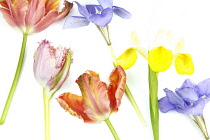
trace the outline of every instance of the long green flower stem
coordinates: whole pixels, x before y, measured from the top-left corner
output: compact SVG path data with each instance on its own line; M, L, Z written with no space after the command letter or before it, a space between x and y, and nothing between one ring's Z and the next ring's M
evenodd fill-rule
M112 47L109 34L109 30L108 26L103 27L99 26L97 26L98 29L104 38L110 50L110 52L111 54L114 67L116 67L116 59L115 54ZM131 103L135 110L138 116L142 122L145 127L147 125L146 122L143 117L133 96L127 84L126 83L125 92L126 94Z
M2 113L2 115L0 121L0 125L3 125L4 124L9 110L14 94L18 83L22 68L24 57L26 46L28 34L27 33L23 33L23 37L21 50L18 63L16 70L15 76L14 77L13 82L10 89L9 94L7 98L6 105L5 103L4 109Z
M47 94L46 91L45 87L44 89L43 87L43 95L44 109L44 124L45 136L45 140L50 140L50 99Z
M157 73L153 71L150 67L151 66L148 66L149 72L148 74L149 78L149 92L150 92L149 96L150 100L149 98L150 104L150 115L152 126L153 133L154 139L155 140L159 140L159 115L158 98L158 84Z
M115 139L116 140L120 140L120 139L117 134L109 119L109 118L105 120L104 120L109 128L111 132Z

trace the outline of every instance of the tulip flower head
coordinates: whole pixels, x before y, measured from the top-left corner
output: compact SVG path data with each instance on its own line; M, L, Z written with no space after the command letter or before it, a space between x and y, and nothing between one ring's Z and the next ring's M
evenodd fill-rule
M15 28L19 29L21 32L30 34L40 32L45 29L51 24L54 22L64 18L69 12L72 8L73 4L66 1L64 3L65 7L63 8L61 12L58 12L59 2L61 0L6 0L1 2L0 1L1 8L0 6L0 11L1 11L5 19L8 23L10 25Z
M70 50L65 48L57 47L59 48L54 48L47 40L43 40L40 44L34 56L34 63L33 67L34 73L35 78L40 85L44 88L47 88L50 93L53 93L59 89L68 76L69 74L70 66L72 61L71 56L72 54Z
M122 8L117 6L113 6L113 0L98 0L98 3L101 5L87 5L83 6L79 3L75 1L76 5L77 4L79 12L82 16L78 16L68 17L67 18L64 25L64 28L76 28L89 25L90 21L91 22L99 26L105 27L107 25L111 22L113 16L113 12L114 13L122 18L127 19L131 17L131 15L129 12Z
M123 69L119 66L117 66L112 72L110 75L109 80L110 78L110 83L108 87L107 86L104 82L100 81L100 79L98 74L92 71L88 71L79 76L79 77L76 81L82 93L82 96L78 96L74 94L69 93L65 93L59 96L58 101L62 108L63 108L71 114L71 115L76 116L83 119L84 121L85 122L90 123L94 123L108 119L110 115L111 114L118 111L119 105L120 107L122 97L124 93L124 90L126 82L126 75Z

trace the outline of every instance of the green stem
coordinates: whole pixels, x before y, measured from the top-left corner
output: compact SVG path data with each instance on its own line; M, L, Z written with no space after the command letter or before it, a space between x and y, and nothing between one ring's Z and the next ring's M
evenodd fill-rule
M115 53L114 53L110 38L109 31L109 30L108 26L102 27L97 25L98 30L99 30L106 42L109 48L111 54L114 67L118 66L116 65L116 61L117 63L116 58ZM133 96L126 83L125 91L127 96L129 100L133 106L137 114L142 122L144 126L146 126L146 122L143 117L139 109Z
M50 140L50 99L47 95L46 93L46 89L44 87L43 89L43 94L44 108L44 124L45 136L45 140Z
M149 89L150 95L149 93L150 103L150 116L152 125L154 140L159 140L159 115L158 98L158 84L157 73L155 72L149 67Z
M141 110L137 107L139 106L137 105L135 100L128 86L127 87L127 83L125 87L125 92L127 96L135 110L138 116L142 122L144 126L147 126L146 122L140 111Z
M26 33L23 34L22 46L19 58L18 64L17 66L15 75L13 81L12 85L10 89L9 94L7 98L6 104L5 104L4 108L0 121L0 125L3 125L4 124L9 110L14 94L18 83L22 68L24 57L26 46L26 45L28 34Z
M105 120L104 120L109 128L111 132L115 139L116 140L120 140L120 139L116 132L109 119L109 118Z

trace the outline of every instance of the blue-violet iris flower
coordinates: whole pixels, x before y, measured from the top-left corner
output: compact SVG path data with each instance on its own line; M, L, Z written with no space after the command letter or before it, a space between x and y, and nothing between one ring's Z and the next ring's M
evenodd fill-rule
M164 89L166 96L160 99L159 102L159 107L161 112L165 113L171 110L175 110L180 113L191 115L199 116L203 115L203 110L205 106L206 103L209 102L210 98L210 79L207 79L197 84L197 85L192 82L188 79L186 79L180 88L177 88L174 92L166 88L167 89Z
M113 16L113 12L117 15L121 17L121 18L128 19L131 17L131 14L123 8L115 6L113 6L113 0L98 0L98 3L101 5L86 5L84 6L75 1L73 1L77 4L79 12L82 16L77 16L67 17L65 22L64 24L64 28L76 28L86 26L91 22L99 26L105 27L105 26L109 24Z

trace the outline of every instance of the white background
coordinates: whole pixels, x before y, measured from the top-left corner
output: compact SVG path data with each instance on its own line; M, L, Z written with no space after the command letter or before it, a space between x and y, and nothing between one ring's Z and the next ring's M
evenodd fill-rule
M56 47L60 46L69 47L74 52L73 57L74 61L71 67L70 75L62 87L55 95L51 102L51 140L81 140L85 139L92 140L112 140L113 136L104 122L93 124L86 124L81 120L72 116L61 108L55 99L61 94L65 92L69 92L80 95L80 91L75 81L80 74L87 70L93 70L99 73L102 81L109 82L108 77L113 68L109 50L104 40L98 31L96 27L92 24L86 27L74 29L62 29L64 20L55 23L42 32L32 35L28 37L26 54L22 74L5 124L0 127L0 140L13 140L17 139L24 140L44 140L43 119L43 111L42 88L35 80L33 74L33 56L39 42L44 39L49 40ZM183 76L179 75L175 72L174 65L167 71L159 74L159 98L166 96L162 89L166 87L173 90L181 85L185 78L189 78L196 83L208 78L210 78L210 48L210 19L210 10L208 0L147 0L143 1L133 0L114 0L114 5L122 7L128 10L132 15L132 19L126 20L114 16L112 21L109 25L111 38L114 50L118 57L126 48L131 47L130 34L132 31L136 31L141 41L141 46L147 48L153 47L154 36L159 29L172 31L174 38L171 49L175 46L177 41L182 38L185 40L185 51L192 54L195 67L195 73L190 76ZM121 140L141 140L152 140L153 136L150 122L149 107L149 96L147 74L147 63L141 55L136 63L131 69L126 70L127 76L127 82L148 125L144 127L137 116L126 96L123 97L119 112L110 116L110 120L115 128ZM22 41L22 36L20 32L15 30L8 25L0 14L0 65L0 113L2 112L14 75ZM188 139L193 140L204 140L203 136L195 124L188 116L172 111L166 114L160 113L160 140L184 140ZM210 131L210 105L207 105L204 110L204 117L206 118L207 126ZM79 2L83 4L96 4L97 0L80 0ZM69 16L78 15L76 4Z

